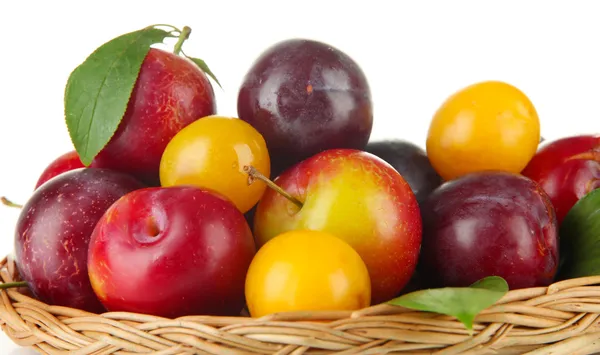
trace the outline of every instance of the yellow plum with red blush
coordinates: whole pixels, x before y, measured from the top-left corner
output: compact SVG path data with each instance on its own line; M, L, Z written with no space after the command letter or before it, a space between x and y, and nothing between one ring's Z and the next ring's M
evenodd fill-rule
M274 237L288 231L305 229L327 232L347 242L357 251L367 266L371 280L373 303L385 302L396 296L408 282L415 270L421 243L422 226L419 208L414 194L407 182L392 166L372 154L352 149L329 149L302 161L281 174L274 182L302 203L302 208L272 189L267 189L257 207L254 222L254 232L257 243L260 247Z

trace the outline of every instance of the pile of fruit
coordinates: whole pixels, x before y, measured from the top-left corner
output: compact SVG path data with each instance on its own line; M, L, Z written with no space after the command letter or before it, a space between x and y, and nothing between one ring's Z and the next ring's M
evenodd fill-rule
M249 69L238 92L238 117L219 116L212 83L219 83L204 61L189 56L181 50L191 30L161 25L134 31L104 43L72 72L65 89L65 117L74 150L56 159L42 173L30 199L22 206L15 233L15 262L27 292L47 303L95 312L124 311L171 317L187 315L249 315L256 317L283 311L354 310L385 302L417 290L469 286L488 277L502 278L511 289L549 285L558 279L600 274L600 254L596 252L600 234L600 135L588 134L541 142L539 116L527 96L515 86L499 81L478 82L454 92L433 114L424 148L403 140L372 141L374 117L369 82L357 63L338 48L313 40L293 39L277 43L265 50ZM172 52L151 46L168 38L177 39Z

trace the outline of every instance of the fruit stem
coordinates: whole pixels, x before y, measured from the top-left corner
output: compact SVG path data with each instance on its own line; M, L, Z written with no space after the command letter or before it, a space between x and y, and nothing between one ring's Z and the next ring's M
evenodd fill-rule
M23 205L18 204L13 202L6 198L7 197L2 196L1 198L0 196L0 200L5 206L17 208L23 208Z
M253 166L244 166L244 170L250 177L250 183L252 183L254 179L260 180L264 182L267 186L274 190L296 205L297 207L302 208L304 204L296 198L291 195L272 181L261 173Z
M0 289L5 289L23 287L27 287L28 285L28 283L24 281L20 281L22 282L1 283L0 285Z
M178 55L181 51L183 43L188 39L191 33L191 28L187 26L184 26L174 47L174 54Z

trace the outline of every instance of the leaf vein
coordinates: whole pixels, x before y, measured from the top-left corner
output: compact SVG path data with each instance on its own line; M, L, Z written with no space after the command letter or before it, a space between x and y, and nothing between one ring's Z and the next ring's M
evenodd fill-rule
M104 76L94 100L93 101L93 105L91 115L85 136L88 137L95 118L97 103L98 105L98 99L102 92L105 85L107 79L112 71L113 71L116 64L128 51L130 45L138 41L143 34L143 32L139 32L137 36L132 39L116 57L111 63L107 71L107 75ZM89 145L90 139L85 139L85 144L84 151L86 152L86 156L89 152Z

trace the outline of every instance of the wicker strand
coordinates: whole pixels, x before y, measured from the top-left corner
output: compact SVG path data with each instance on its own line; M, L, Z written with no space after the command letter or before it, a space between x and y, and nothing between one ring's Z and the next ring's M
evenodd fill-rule
M600 277L586 277L578 279L558 282L550 286L511 291L495 304L482 312L476 317L472 335L453 317L388 305L378 305L356 311L310 312L294 312L271 315L256 319L245 316L231 317L189 316L173 319L123 312L109 312L100 315L69 308L47 305L28 296L23 289L0 290L0 324L2 331L18 345L29 347L44 355L130 355L141 354L164 355L186 355L197 354L220 355L273 354L282 355L321 354L351 355L356 354L368 354L505 355L588 355L600 352ZM18 281L18 275L11 257L5 257L0 263L0 277L3 283Z

